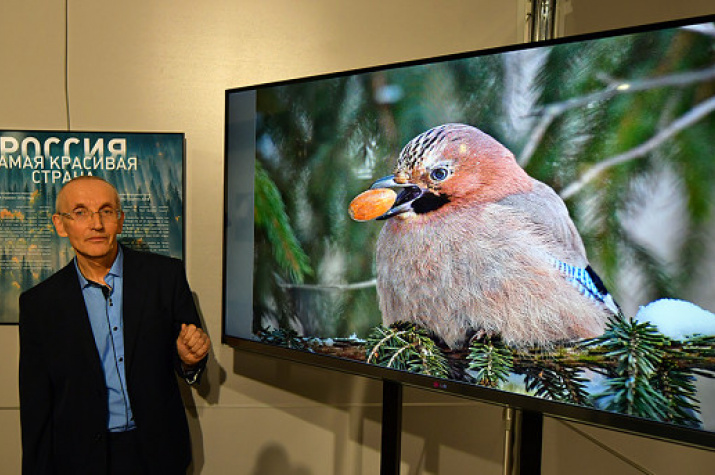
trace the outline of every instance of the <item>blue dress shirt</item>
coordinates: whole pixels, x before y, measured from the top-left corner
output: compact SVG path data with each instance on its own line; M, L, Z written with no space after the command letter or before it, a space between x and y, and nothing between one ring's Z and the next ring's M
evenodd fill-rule
M108 394L108 402L109 416L107 423L108 430L112 432L119 432L133 429L135 426L127 389L125 365L125 349L123 333L122 297L123 265L123 254L121 248L105 280L107 287L95 282L91 282L83 276L75 258L75 263L97 350L101 360Z

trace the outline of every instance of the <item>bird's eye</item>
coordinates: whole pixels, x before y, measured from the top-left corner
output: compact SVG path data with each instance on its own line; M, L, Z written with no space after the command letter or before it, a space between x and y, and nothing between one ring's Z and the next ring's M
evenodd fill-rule
M430 178L435 181L442 181L446 179L449 175L449 170L446 168L440 167L433 169L430 173Z

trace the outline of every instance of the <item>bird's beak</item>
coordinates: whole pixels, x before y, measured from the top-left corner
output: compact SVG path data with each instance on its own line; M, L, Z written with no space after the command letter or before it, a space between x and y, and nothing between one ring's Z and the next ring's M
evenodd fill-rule
M409 182L399 183L395 181L395 175L390 175L379 179L370 186L370 189L387 188L399 188L398 194L392 207L387 212L374 219L379 220L384 220L407 212L412 211L412 203L426 192L418 186Z
M387 188L402 188L414 185L407 183L402 184L395 181L395 175L390 175L381 178L375 181L370 187L370 189Z

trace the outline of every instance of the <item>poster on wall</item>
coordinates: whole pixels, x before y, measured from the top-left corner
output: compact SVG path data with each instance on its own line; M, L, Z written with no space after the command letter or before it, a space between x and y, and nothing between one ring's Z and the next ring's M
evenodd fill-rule
M62 132L53 131L0 131L0 324L17 323L19 295L48 277L70 261L75 255L67 240L57 236L51 221L57 194L63 185L74 177L86 175L98 176L113 184L119 192L125 216L124 228L118 240L126 246L179 258L183 258L183 205L184 135L179 133Z

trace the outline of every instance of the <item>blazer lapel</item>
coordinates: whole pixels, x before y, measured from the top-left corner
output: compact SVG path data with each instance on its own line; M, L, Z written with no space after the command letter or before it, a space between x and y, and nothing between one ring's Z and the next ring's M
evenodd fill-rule
M71 328L72 334L78 335L78 341L85 356L84 360L92 373L101 384L97 385L102 392L105 387L105 380L100 357L96 345L85 303L80 286L74 261L71 261L69 265L62 269L62 281L64 288L61 292L61 296L66 302L66 309L65 320L67 325Z

